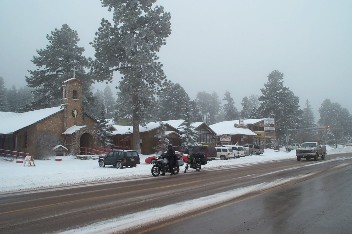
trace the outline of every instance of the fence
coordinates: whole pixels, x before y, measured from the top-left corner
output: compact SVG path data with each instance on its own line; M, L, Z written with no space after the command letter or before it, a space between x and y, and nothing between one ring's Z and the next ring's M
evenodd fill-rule
M29 153L28 153L17 151L10 150L0 149L0 156L4 158L2 159L9 161L13 161L15 160L19 162L23 162L23 159L27 156L29 156Z

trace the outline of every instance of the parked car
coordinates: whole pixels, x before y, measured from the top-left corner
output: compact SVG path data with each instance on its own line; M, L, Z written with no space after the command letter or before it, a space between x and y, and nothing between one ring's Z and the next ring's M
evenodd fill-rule
M138 152L134 150L126 150L114 149L105 155L99 157L98 162L100 167L104 167L107 165L112 165L112 166L117 168L130 167L136 167L136 165L140 163L140 158Z
M226 160L232 158L234 158L234 154L231 147L227 147L228 146L224 147L215 147L217 155L216 159Z
M208 162L210 160L216 159L217 155L217 153L215 147L211 146L207 146L203 145L205 146L189 146L185 153L187 154L191 154L193 153L195 154L200 153L204 154L204 155Z
M245 154L248 155L252 155L254 154L259 155L264 153L264 149L257 145L253 144L246 144L243 146L245 149Z
M325 160L326 156L326 147L325 145L321 145L317 142L304 142L300 147L296 149L296 153L297 161L300 161L302 157L307 159L305 160L309 160L313 158L316 162L320 156L322 160Z
M223 145L223 147L231 147L234 155L234 157L240 158L238 157L244 157L245 155L245 151L244 147L237 145Z

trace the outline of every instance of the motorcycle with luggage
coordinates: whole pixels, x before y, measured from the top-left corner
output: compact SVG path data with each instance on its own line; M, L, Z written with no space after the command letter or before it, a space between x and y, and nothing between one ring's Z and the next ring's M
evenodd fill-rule
M151 172L154 177L161 175L165 175L165 173L171 173L166 155L161 155L154 160L153 163L154 164L151 169ZM177 162L175 166L173 168L173 173L171 174L178 174L179 172L179 163Z
M195 169L198 173L201 169L201 165L205 165L206 163L206 159L204 155L205 154L199 153L196 153L189 155L185 167L184 173L186 173L189 168Z

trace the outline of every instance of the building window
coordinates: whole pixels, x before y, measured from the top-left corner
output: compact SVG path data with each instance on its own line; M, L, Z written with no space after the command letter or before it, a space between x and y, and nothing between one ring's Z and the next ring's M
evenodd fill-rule
M78 94L77 90L73 90L72 97L74 99L78 99Z

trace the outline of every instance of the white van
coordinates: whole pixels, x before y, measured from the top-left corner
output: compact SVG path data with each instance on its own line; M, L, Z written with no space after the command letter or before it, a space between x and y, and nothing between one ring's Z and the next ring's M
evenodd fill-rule
M217 159L226 160L230 158L234 158L234 155L231 147L226 147L228 146L224 147L223 146L221 147L215 147L217 154Z
M245 150L242 146L236 145L223 145L223 147L230 147L232 149L234 156L235 157L239 158L240 157L244 157L245 155Z

